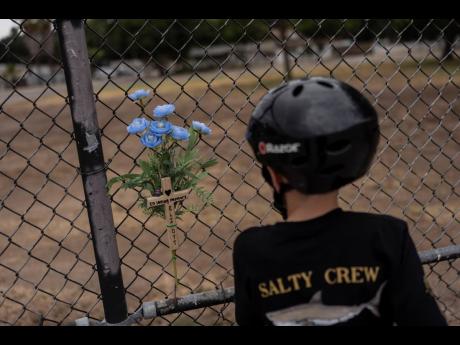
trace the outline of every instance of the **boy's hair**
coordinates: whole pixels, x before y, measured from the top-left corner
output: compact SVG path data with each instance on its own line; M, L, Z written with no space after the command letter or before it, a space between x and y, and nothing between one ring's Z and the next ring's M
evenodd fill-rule
M266 168L268 166L286 178L288 182L281 185L281 192L275 192L275 207L286 217L286 211L283 204L283 193L290 189L295 189L305 194L319 194L336 190L364 175L368 170L377 148L379 137L378 115L368 100L359 91L345 83L331 78L314 77L305 79L291 81L272 90L263 98L254 110L247 129L246 137L251 146L258 161L262 163L263 168L262 173L268 183L273 184Z

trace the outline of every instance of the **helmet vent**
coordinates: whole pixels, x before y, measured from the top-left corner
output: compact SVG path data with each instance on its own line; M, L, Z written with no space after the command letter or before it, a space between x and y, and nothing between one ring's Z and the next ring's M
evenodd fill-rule
M334 142L330 144L326 147L326 152L332 155L337 155L341 154L345 152L351 147L351 143L347 140L343 139L344 140L339 140Z
M296 97L301 93L303 89L303 85L298 85L297 88L296 86L292 92L292 94L295 98Z
M329 88L333 88L333 85L328 82L324 81L317 81L317 83L325 87Z

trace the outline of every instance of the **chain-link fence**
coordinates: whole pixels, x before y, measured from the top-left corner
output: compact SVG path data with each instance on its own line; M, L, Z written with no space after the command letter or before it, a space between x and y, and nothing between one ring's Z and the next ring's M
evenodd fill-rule
M233 284L231 255L233 242L238 233L251 226L279 221L280 217L271 207L271 190L264 182L244 136L246 124L255 105L268 89L284 80L314 75L331 76L353 84L372 101L379 113L382 136L376 159L368 176L341 190L340 203L346 209L392 214L406 220L418 249L423 251L459 245L459 179L460 175L459 84L459 22L453 19L419 20L326 20L273 20L84 20L97 116L108 178L138 170L136 163L147 154L134 136L127 136L126 125L143 110L126 96L138 88L152 89L153 97L145 109L167 102L176 104L176 112L170 121L190 125L192 120L204 121L213 131L200 145L204 155L215 156L218 162L202 185L214 194L214 202L198 212L186 215L178 224L181 244L177 252L180 283L178 297L214 290L228 292ZM57 31L59 27L54 20L18 20L0 22L11 29L0 40L0 267L0 324L64 324L86 316L95 320L105 319L90 225L75 137ZM144 302L171 299L174 286L166 231L162 220L146 216L136 205L137 192L114 189L110 193L128 312L135 313ZM452 249L448 257L427 251L426 274L442 310L452 325L460 322L460 264L457 251ZM207 325L233 325L234 319L231 296L215 292L214 297L205 292L203 304L156 314L156 318L140 320L140 324Z

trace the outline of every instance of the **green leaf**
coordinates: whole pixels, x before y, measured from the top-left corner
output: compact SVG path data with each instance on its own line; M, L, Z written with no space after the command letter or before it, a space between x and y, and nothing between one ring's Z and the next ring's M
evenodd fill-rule
M140 160L139 163L140 166L143 171L146 175L150 175L151 171L152 171L151 166L149 163L143 160Z
M188 145L186 151L191 151L197 144L199 139L199 135L197 131L195 131L191 126L189 130L190 136L188 141Z
M135 178L140 176L140 175L130 173L132 174L126 174L115 177L109 180L106 186L107 186L107 189L110 190L112 186L116 183L121 182L125 183L125 181L129 181Z
M213 158L207 161L200 163L202 162L199 162L201 169L205 170L217 164L218 163L217 159Z
M106 187L109 192L111 188L115 183L117 183L121 181L121 178L119 177L116 177L112 178L107 182Z
M148 190L151 194L152 196L155 192L155 187L150 183L144 183L144 189Z

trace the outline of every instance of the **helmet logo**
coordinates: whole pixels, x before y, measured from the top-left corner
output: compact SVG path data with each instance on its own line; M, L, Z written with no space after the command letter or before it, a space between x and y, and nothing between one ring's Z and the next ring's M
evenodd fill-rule
M258 146L259 152L262 156L268 153L282 154L287 153L295 153L299 151L299 147L302 143L295 143L277 144L261 142L259 142Z
M259 142L258 146L259 152L260 154L265 155L267 153L266 150L266 146L264 142Z

